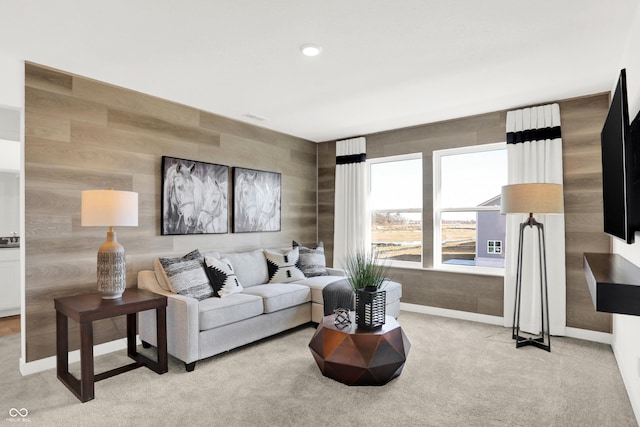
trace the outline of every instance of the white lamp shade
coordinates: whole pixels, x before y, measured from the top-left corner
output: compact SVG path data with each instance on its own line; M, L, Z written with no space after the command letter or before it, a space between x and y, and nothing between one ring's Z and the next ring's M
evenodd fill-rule
M81 213L81 226L138 226L138 193L126 191L115 191L110 189L108 190L87 190L82 192Z
M532 213L543 214L559 214L563 212L563 190L561 184L539 183L530 183L526 184L515 184L502 187L501 208L501 213L506 214L528 214Z

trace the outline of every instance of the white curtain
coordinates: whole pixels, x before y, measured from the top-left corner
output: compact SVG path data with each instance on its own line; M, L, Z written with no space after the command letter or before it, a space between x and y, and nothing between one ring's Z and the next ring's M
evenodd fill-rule
M552 104L508 112L506 121L508 160L508 184L533 183L563 184L562 147L559 104ZM566 292L564 215L538 215L534 212L535 219L544 224L545 232L549 306L550 335L564 335L566 322ZM536 334L540 333L541 317L541 305L538 242L535 228L526 227L524 234L522 284L520 322L521 330ZM508 215L506 229L506 247L504 295L504 322L506 327L512 327L515 302L515 294L519 224L526 220L527 215Z
M366 141L364 137L360 137L336 142L335 208L334 223L334 241L333 266L337 268L344 268L345 257L359 249L368 247L368 230L370 222L368 211L368 191L366 167Z

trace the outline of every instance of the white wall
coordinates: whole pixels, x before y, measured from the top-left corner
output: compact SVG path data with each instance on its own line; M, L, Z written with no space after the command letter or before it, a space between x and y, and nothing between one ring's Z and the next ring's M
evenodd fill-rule
M0 52L0 105L11 106L22 111L24 102L24 60L6 55Z
M24 62L20 60L4 56L0 52L0 171L19 171L21 167L21 145L23 124L24 84Z
M613 335L612 346L632 405L637 419L640 424L640 316L621 315L613 314ZM640 54L640 6L636 14L625 51L623 55L619 69L626 68L630 121L634 118L640 109ZM636 233L635 244L629 245L617 239L613 239L613 252L619 254L640 267L640 233ZM616 73L612 71L612 91L615 86Z
M16 57L0 52L0 107L11 109L19 112L19 135L18 139L19 151L18 167L20 176L19 183L19 212L24 212L24 131L24 59ZM20 295L21 313L25 312L24 301L25 278L24 261L24 245L20 247ZM15 144L0 145L0 157L15 155ZM9 130L8 134L3 132L3 138L9 137L15 140L15 134L12 134L13 126L5 126L7 122L3 121L3 130ZM21 362L26 359L25 335L21 339ZM24 215L19 215L19 230L20 236L24 236ZM21 316L21 329L25 331L25 316Z
M0 237L9 235L13 232L17 232L22 236L24 231L21 227L20 212L23 212L20 195L24 193L21 188L23 169L24 90L24 61L5 56L0 52L0 208Z

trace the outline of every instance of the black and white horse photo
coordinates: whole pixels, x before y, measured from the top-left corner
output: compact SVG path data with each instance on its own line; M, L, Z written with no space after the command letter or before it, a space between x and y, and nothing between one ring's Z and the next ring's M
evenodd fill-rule
M163 156L162 235L181 234L197 234L228 233L228 167L226 166L174 158Z
M267 172L241 168L234 168L234 232L259 232L280 231L281 223L281 173Z

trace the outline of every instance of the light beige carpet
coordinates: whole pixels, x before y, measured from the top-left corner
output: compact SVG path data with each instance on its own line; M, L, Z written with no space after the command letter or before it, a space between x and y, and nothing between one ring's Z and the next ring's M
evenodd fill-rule
M349 387L322 376L308 348L308 343L314 331L313 327L304 327L198 363L194 372L186 373L182 363L170 357L169 373L160 376L144 367L97 383L94 400L82 405L56 378L54 369L22 378L18 372L19 336L0 337L0 425L23 417L9 414L10 408L27 409L31 425L57 426L126 425L299 426L335 426L358 425L383 426L636 426L636 422L610 346L567 338L552 338L552 353L530 347L515 349L508 329L495 326L406 312L402 312L399 321L413 345L403 373L383 387ZM96 358L97 373L129 362L123 351Z

